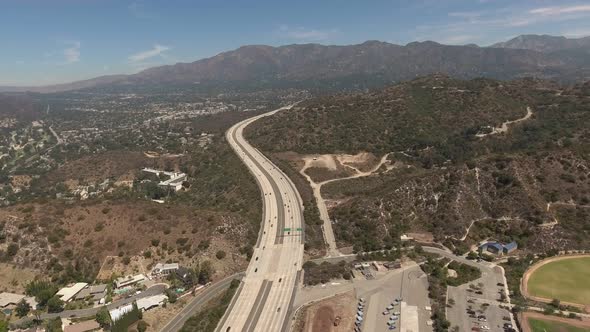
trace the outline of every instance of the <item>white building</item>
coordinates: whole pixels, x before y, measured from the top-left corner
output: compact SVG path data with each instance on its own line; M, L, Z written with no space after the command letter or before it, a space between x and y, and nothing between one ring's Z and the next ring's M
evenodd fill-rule
M119 319L125 314L133 310L133 306L132 304L129 304L110 310L109 313L113 322L117 321Z
M158 185L162 187L173 189L176 191L182 190L182 183L187 180L187 174L180 172L173 172L161 171L150 168L144 168L141 170L148 173L155 174L158 178L162 173L170 178L166 180L158 182Z
M116 288L120 288L132 285L146 279L146 276L142 274L137 274L139 275L132 276L128 276L117 278L115 281L115 286Z
M157 263L151 271L151 275L155 277L160 276L166 276L174 272L179 269L179 264L177 263L164 264L162 263Z
M141 298L136 301L138 309L144 311L148 310L155 307L159 306L165 302L166 302L168 298L167 296L163 294L159 294L159 295L150 296L150 297Z
M67 302L69 301L77 294L89 284L81 282L80 283L76 283L68 287L65 287L59 290L56 295L61 298L62 301Z
M0 292L0 306L1 308L5 308L9 306L17 305L20 301L25 300L32 308L36 308L37 307L37 303L34 297L28 297L24 295L20 294L10 293L6 292L2 292L1 294Z

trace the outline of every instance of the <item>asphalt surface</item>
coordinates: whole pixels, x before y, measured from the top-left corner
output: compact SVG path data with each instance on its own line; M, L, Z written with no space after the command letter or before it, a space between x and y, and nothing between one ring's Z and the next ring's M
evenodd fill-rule
M295 187L288 177L261 153L244 140L243 131L246 126L258 119L291 108L285 107L272 112L259 115L236 124L227 131L226 138L236 153L246 165L257 181L263 197L263 220L256 247L242 283L218 327L218 331L228 332L233 331L282 331L286 330L296 287L299 282L303 259L304 238L303 231L302 201Z
M188 303L180 312L161 329L162 332L175 332L180 330L186 321L200 310L205 305L210 301L220 295L226 290L227 290L232 280L236 279L241 280L243 277L244 273L238 273L223 279L207 287L201 292L195 295L195 298Z

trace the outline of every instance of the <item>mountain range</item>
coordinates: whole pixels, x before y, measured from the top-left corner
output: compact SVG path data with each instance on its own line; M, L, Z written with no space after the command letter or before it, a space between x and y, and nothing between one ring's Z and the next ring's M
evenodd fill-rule
M0 87L0 91L55 92L98 87L120 88L140 86L212 84L266 85L274 87L278 84L307 87L323 87L331 85L361 87L368 85L381 85L441 72L457 78L467 79L481 76L498 79L511 79L529 76L566 82L584 81L590 79L590 37L575 39L542 35L524 35L487 47L481 47L472 44L461 46L445 45L430 41L410 43L404 46L378 41L369 41L355 45L340 46L313 44L298 44L276 47L261 45L249 45L190 63L181 63L150 68L133 75L111 75L65 84L41 87Z

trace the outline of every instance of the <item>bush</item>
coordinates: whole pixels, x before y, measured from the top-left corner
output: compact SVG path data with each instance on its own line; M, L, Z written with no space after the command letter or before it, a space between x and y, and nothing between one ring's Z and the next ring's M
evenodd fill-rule
M19 248L18 244L14 243L10 243L12 244L9 244L6 252L7 257L11 258L15 256L18 252Z
M226 255L225 251L221 250L220 250L216 252L216 258L220 260L226 257Z
M137 325L137 328L138 332L145 332L147 329L149 325L143 320L140 320Z
M23 299L17 304L16 309L15 308L18 317L22 317L27 316L31 309L31 306Z

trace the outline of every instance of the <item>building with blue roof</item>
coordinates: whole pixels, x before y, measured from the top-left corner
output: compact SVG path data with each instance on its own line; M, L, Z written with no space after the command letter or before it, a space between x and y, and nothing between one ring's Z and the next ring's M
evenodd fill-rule
M482 244L479 248L480 253L483 252L487 252L491 253L495 255L499 255L508 254L512 252L518 248L517 242L513 241L507 244L503 244L498 242L492 241Z
M503 254L508 254L512 252L518 248L517 242L513 241L507 244L503 245Z

